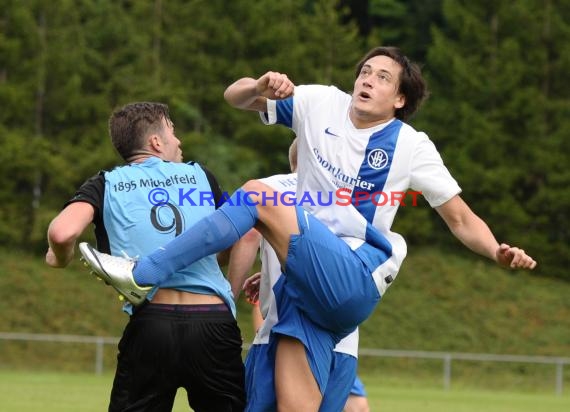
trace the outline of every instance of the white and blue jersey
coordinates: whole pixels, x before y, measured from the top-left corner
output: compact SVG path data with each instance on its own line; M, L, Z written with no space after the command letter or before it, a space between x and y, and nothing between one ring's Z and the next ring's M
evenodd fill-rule
M261 271L261 278L259 296L260 308L264 322L258 330L246 359L246 385L249 397L247 411L254 412L273 409L276 401L274 388L271 384L273 377L275 336L273 331L297 338L305 345L307 357L313 374L322 392L323 398L320 411L341 410L355 382L358 351L358 328L336 344L332 358L330 353L331 347L322 344L328 334L320 332L318 327L313 327L310 322L295 316L287 318L284 322L294 325L284 330L280 328L283 322L279 315L282 311L279 305L282 288L274 292L273 288L282 275L281 265L274 250L263 238L260 245ZM280 193L290 193L294 195L297 183L297 175L293 173L286 175L277 175L262 179L261 181Z
M411 126L396 119L368 129L356 129L349 118L351 96L333 86L306 85L295 87L294 96L287 99L267 102L267 113L261 113L262 121L267 124L282 124L292 129L298 137L298 177L297 200L302 202L301 206L320 220L336 235L346 242L370 269L380 295L384 293L396 276L407 252L407 247L402 236L390 230L400 202L411 207L419 191L433 208L444 203L460 192L460 188L445 166L437 150L426 134L415 130Z
M164 161L156 157L150 157L143 162L117 167L110 171L104 172L86 182L79 190L70 202L84 201L93 205L96 211L94 220L98 247L101 251L118 256L126 254L131 257L146 256L179 235L199 220L215 211L217 202L221 196L221 191L213 176L196 163L176 163ZM155 286L146 298L150 300L160 287L201 294L216 295L222 298L235 316L236 310L229 283L220 269L215 255L210 255L175 273L163 282ZM132 308L127 303L125 310L130 313Z
M265 239L262 239L260 248L261 270L262 276L261 276L259 296L259 305L264 322L257 332L252 344L264 344L268 343L271 330L278 321L278 315L274 293L272 289L281 274L281 265L274 250ZM284 193L290 191L295 192L297 183L297 173L277 175L259 180L279 192ZM356 330L341 340L335 347L334 351L348 354L356 358L358 357L358 328Z

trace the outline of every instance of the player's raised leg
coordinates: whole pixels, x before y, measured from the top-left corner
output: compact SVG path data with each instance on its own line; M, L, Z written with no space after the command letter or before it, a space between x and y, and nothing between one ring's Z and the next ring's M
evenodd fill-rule
M80 244L80 250L86 263L92 268L95 274L117 289L125 289L126 298L129 294L143 295L149 286L160 283L173 273L193 263L199 259L226 249L235 243L242 236L255 226L263 233L271 233L270 237L279 256L286 257L289 238L292 234L299 233L295 208L279 201L280 195L268 186L258 181L249 181L232 195L225 204L213 213L199 221L185 232L170 242L149 255L141 258L135 263L121 257L113 257L96 251L86 243Z

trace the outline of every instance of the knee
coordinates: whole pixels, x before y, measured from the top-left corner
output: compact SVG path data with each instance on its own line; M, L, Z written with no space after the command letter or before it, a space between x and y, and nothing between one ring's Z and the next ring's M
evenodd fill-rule
M243 185L241 189L245 192L251 201L256 203L256 205L263 206L267 204L273 204L267 200L270 199L275 199L276 193L278 193L275 189L258 180L249 180Z
M258 193L270 190L274 190L267 185L263 183L259 180L251 179L253 180L248 180L244 185L243 183L242 190L243 190L247 192L256 192Z

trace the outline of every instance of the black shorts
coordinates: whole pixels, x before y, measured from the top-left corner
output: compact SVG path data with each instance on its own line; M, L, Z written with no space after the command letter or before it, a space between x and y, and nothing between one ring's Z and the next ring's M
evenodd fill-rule
M242 342L240 330L234 317L225 305L176 305L146 304L131 316L119 344L118 362L109 407L110 412L127 411L132 412L151 411L156 412L171 411L177 390L181 387L186 389L190 407L197 412L243 411L245 406L244 367L242 359Z

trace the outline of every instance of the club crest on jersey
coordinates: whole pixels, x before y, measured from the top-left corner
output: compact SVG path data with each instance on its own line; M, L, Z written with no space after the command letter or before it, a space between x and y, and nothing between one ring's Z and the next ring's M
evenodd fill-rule
M368 154L367 159L368 165L372 168L376 170L380 170L384 168L388 165L389 158L387 152L382 149L374 149Z

